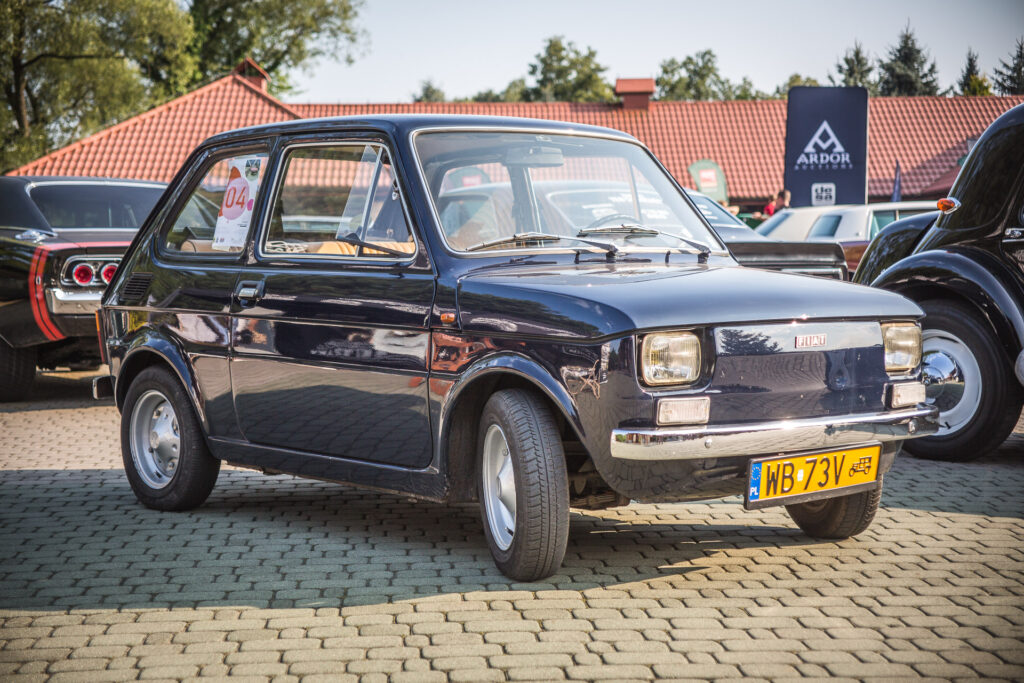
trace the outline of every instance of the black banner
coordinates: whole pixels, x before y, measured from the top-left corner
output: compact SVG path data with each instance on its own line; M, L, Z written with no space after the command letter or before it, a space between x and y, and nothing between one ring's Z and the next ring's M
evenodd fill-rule
M784 183L792 193L791 206L818 206L838 204L864 204L867 200L867 143L868 97L866 88L857 87L800 87L790 88L788 96Z

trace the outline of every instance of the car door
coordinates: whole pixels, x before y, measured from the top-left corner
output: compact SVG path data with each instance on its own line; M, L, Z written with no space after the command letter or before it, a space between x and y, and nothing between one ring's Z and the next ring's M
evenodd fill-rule
M149 284L144 287L148 308L149 324L159 327L178 344L193 366L208 419L210 436L238 438L238 428L234 416L228 367L232 294L241 266L250 221L262 196L262 184L270 153L269 143L222 146L197 158L180 192L163 218L153 249L154 268L151 275L139 274Z
M427 370L429 335L427 325L434 292L434 278L422 242L414 235L387 145L378 137L347 139L285 140L275 168L274 190L253 254L241 273L235 290L231 371L235 408L244 437L253 444L407 467L426 467L432 455L428 413Z

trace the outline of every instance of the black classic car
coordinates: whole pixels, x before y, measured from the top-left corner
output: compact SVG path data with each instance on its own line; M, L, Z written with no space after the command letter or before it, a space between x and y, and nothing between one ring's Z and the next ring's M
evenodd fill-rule
M964 461L974 459L998 447L1014 429L1024 404L1024 160L1024 105L1018 105L995 120L971 150L947 198L939 201L942 211L920 215L891 224L870 243L856 272L855 281L895 291L917 301L927 315L923 323L923 373L928 403L940 408L939 432L907 446L914 454L937 459Z
M112 280L122 254L163 191L164 184L94 178L44 177L0 177L0 401L19 400L30 392L37 367L48 369L69 364L74 369L95 368L100 362L95 315L104 287Z
M192 509L207 499L223 461L271 472L350 483L445 502L479 501L487 543L500 570L516 579L538 579L557 571L567 547L570 506L593 509L641 501L689 501L742 493L748 509L783 504L800 527L815 538L845 538L866 529L876 511L884 478L904 439L934 432L937 409L921 404L919 307L897 294L836 281L740 267L672 177L638 141L618 131L546 121L467 117L395 116L313 120L248 128L215 136L194 151L146 223L104 297L100 323L111 374L95 381L96 396L113 395L122 414L123 459L130 484L141 503L162 510ZM585 191L552 212L538 196L543 188L595 182L616 183L629 198L620 209L593 214ZM449 202L462 188L502 183L505 202ZM657 195L659 207L651 214L643 198Z

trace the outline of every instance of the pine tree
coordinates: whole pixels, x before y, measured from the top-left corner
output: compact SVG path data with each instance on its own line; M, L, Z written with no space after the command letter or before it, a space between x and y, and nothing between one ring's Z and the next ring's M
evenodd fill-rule
M908 24L900 34L897 45L890 47L887 59L879 63L879 93L884 96L908 96L937 95L939 91L937 76L937 67L934 60L930 60L927 51L919 45L913 32Z
M991 86L986 76L980 73L978 65L978 54L968 47L965 65L957 85L959 94L968 96L991 95Z
M846 51L845 55L835 64L838 79L830 75L829 78L832 85L840 85L850 87L865 87L871 95L877 94L878 82L871 76L874 69L868 55L859 41L855 41L854 46Z
M996 90L1003 95L1015 95L1024 94L1024 37L1017 39L1016 47L1009 57L1009 63L1004 60L1000 60L1000 66L993 69L994 82Z

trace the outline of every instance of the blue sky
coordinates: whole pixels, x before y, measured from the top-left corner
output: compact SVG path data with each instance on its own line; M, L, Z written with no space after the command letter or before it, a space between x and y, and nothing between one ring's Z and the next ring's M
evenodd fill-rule
M301 91L287 98L288 102L408 102L423 80L432 79L451 97L468 96L485 88L502 89L512 79L526 75L527 67L547 37L561 34L578 45L594 47L610 81L620 77L655 77L662 60L710 48L718 55L720 71L733 81L748 76L760 90L771 91L795 71L824 81L840 55L858 39L873 56L883 56L908 21L937 64L942 88L957 80L969 45L978 53L981 69L988 73L1013 50L1016 38L1024 36L1024 0L887 0L806 1L800 0L706 0L702 2L650 0L516 0L501 2L450 0L366 0L358 23L369 39L360 46L355 65L323 59L293 79Z

